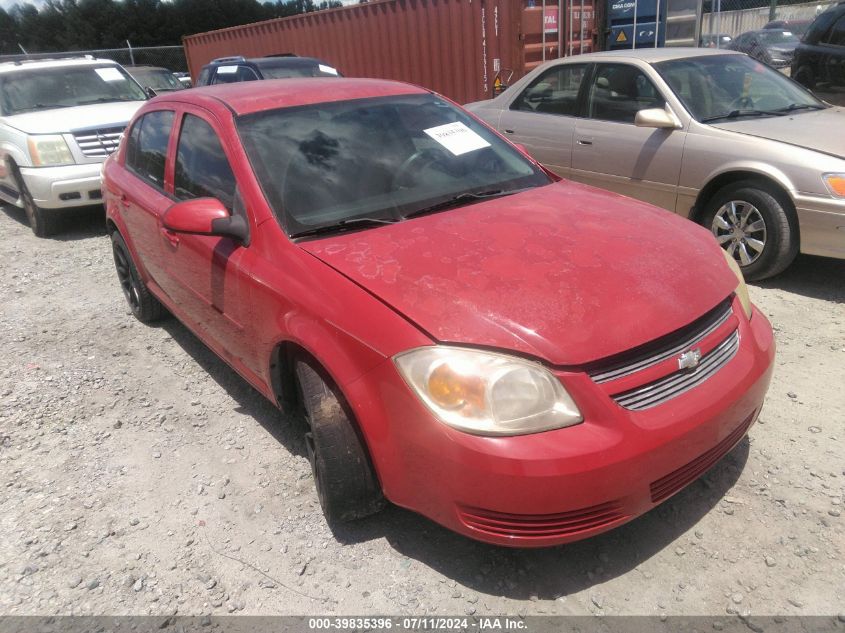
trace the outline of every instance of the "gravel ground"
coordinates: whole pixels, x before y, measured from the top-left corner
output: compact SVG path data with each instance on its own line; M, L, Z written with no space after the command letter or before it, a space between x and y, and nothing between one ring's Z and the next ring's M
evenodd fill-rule
M804 256L782 277L751 287L752 298L774 324L779 347L776 372L765 409L749 437L702 479L645 516L613 532L576 544L547 550L515 551L479 544L449 532L415 514L394 508L333 534L323 521L297 429L174 319L149 328L132 319L117 284L101 216L84 219L58 239L38 240L23 223L21 211L0 211L0 327L4 347L0 371L0 614L469 614L833 614L845 612L845 566L843 528L845 378L845 262Z

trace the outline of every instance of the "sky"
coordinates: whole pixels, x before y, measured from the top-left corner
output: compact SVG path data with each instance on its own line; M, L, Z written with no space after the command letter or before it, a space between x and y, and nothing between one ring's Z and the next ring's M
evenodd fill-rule
M0 0L0 7L7 10L11 8L15 5L22 2L19 0ZM32 4L40 8L44 4L44 0L28 0L28 3Z

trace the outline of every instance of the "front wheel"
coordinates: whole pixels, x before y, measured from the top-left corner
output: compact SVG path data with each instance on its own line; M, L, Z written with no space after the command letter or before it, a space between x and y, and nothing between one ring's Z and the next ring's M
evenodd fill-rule
M376 476L363 443L345 409L335 392L310 363L299 360L296 364L296 373L304 406L308 428L304 438L315 482L318 498L327 521L330 525L337 521L349 521L365 517L381 510L385 502Z
M50 209L44 209L37 206L23 179L18 175L17 181L20 194L29 225L33 233L36 237L43 238L54 234L57 229L58 220L57 213Z
M735 260L748 280L758 280L773 276L783 271L794 259L799 249L797 223L788 202L774 191L754 182L737 182L722 188L707 202L702 217L702 224L711 230L719 243Z

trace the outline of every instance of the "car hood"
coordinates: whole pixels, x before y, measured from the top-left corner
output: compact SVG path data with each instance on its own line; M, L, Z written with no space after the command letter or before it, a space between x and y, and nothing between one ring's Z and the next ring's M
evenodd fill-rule
M564 181L553 185L391 225L300 243L301 247L353 281L421 328L436 341L512 350L535 356L559 366L575 366L617 354L681 328L713 308L733 291L738 281L725 263L720 249L709 232L687 220L655 207L587 186Z
M3 121L7 124L26 133L33 134L67 133L77 129L114 127L127 124L137 110L143 105L144 101L104 103L37 111L3 117Z
M717 128L786 143L796 146L822 152L836 157L845 158L845 146L840 135L831 131L841 129L845 107L832 107L824 110L802 112L787 116L758 118L716 122L709 124Z

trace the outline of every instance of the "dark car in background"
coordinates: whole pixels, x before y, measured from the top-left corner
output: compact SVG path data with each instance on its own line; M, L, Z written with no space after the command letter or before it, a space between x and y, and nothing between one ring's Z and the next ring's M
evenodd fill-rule
M754 58L775 68L784 68L791 65L795 49L800 42L799 38L789 30L766 29L744 32L734 39L726 48L732 50L743 52Z
M154 94L185 89L186 87L171 71L163 67L147 66L126 66L125 68L134 79L147 91L152 90Z
M216 59L202 68L196 83L197 87L210 85L269 79L317 77L338 77L342 76L334 67L318 59L287 54L247 59L242 56L225 57Z
M702 34L698 45L703 48L727 48L733 39L730 35L723 33L717 34Z
M764 30L784 30L792 32L797 37L801 40L814 20L796 19L787 19L785 20L772 20L763 27Z
M837 105L845 105L845 1L842 1L820 14L809 28L801 44L797 47L792 65L792 77L797 81L812 91L820 98Z

